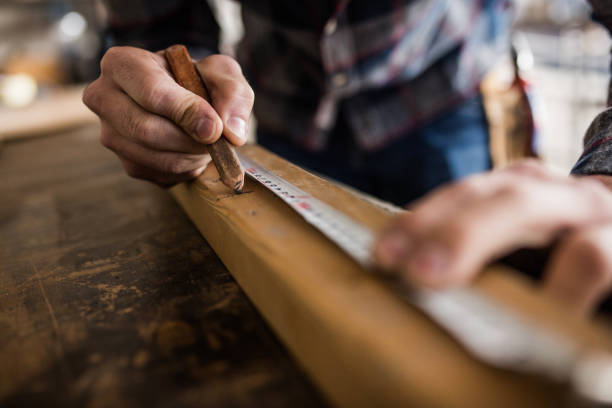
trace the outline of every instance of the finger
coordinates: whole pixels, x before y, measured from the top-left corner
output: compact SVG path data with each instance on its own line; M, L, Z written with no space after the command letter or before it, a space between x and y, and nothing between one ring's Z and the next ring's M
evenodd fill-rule
M119 133L136 143L153 150L172 151L181 153L202 154L207 153L207 146L196 141L173 123L164 117L147 112L138 105L128 96L117 88L106 86L104 103L95 106L95 112ZM93 83L91 92L96 92L101 85Z
M489 259L496 257L513 249L522 238L532 241L533 246L539 244L541 240L534 236L519 236L524 232L522 225L518 225L514 217L509 215L513 214L515 203L509 200L506 192L503 190L490 197L460 210L452 217L445 216L444 221L427 230L414 229L412 240L416 243L414 248L400 260L399 270L403 278L412 284L422 285L436 288L465 282L475 275Z
M611 215L609 194L602 195L594 194L590 186L568 181L563 184L522 178L519 183L510 183L491 196L464 206L456 211L440 214L436 222L425 227L417 222L411 222L412 226L398 225L393 234L406 234L412 245L410 250L402 252L402 259L394 259L391 268L401 273L410 282L427 286L438 287L464 282L472 277L490 260L500 256L520 246L537 246L547 243L564 230L608 219ZM413 217L418 218L420 213L414 212Z
M209 155L205 154L187 154L153 150L138 144L122 136L111 127L103 122L101 129L100 138L101 144L118 154L122 158L146 168L168 175L179 175L197 170L205 166L209 160Z
M530 158L528 159L524 159L511 164L501 170L490 174L508 173L515 175L524 175L536 179L545 181L550 180L563 181L567 180L567 175L549 168L542 162L536 159Z
M120 158L125 171L130 176L134 178L150 181L164 188L170 187L180 182L191 180L201 175L205 171L206 166L187 172L179 174L166 174L140 165L123 158Z
M501 172L492 172L471 176L461 181L438 188L413 204L410 208L411 212L399 216L381 235L375 247L374 255L383 271L391 272L393 268L398 266L402 261L415 246L414 240L416 232L429 230L435 227L450 214L458 214L466 210L471 206L494 195L510 182L517 181L517 176L507 171Z
M121 89L145 110L167 118L174 122L197 141L209 145L220 137L223 125L219 116L208 102L177 84L168 71L167 64L164 58L160 56L141 49L129 47L112 47L104 56L101 63L102 76L110 78Z
M247 127L254 101L254 93L244 76L238 63L230 57L222 55L212 55L198 62L196 66L209 92L212 104L224 123L224 134L233 145L241 145L245 143L247 138Z
M461 181L443 186L431 192L422 198L416 201L408 208L411 212L407 214L405 218L411 220L408 222L419 222L424 228L429 224L435 224L442 214L446 214L452 211L456 211L460 208L464 206L485 198L494 194L507 183L509 177L501 173L486 173L472 176ZM418 220L414 217L409 217L411 213L419 213Z
M612 223L605 225L588 228L574 233L563 240L552 258L545 274L544 291L569 306L578 313L583 314L591 313L597 305L612 289Z
M545 181L565 181L568 177L557 175L549 170L538 161L531 159L526 159L513 164L500 171L483 173L471 176L459 182L454 183L435 190L413 204L410 208L413 212L419 212L418 222L423 223L434 222L438 219L440 214L444 214L463 206L492 195L509 183L519 182L523 179L537 179Z

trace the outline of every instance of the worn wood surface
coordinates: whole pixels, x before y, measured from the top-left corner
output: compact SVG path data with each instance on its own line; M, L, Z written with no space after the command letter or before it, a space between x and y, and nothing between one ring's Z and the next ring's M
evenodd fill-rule
M167 192L144 182L127 179L115 157L98 145L96 126L54 137L7 142L0 154L0 407L46 406L79 407L261 407L311 407L324 405L319 395L276 339L214 253Z
M568 389L541 379L498 370L484 365L473 359L452 339L373 275L362 269L264 187L249 178L246 182L243 195L233 195L223 190L218 177L207 170L197 181L176 186L172 192L248 295L326 395L340 407L509 407L567 407L572 398ZM608 329L576 318L549 299L544 298L532 284L509 271L496 268L488 271L475 283L475 290L483 292L540 325L563 332L578 342L612 350L612 338ZM340 210L376 231L384 227L392 216L368 202L359 199L344 190L298 168L257 146L245 146L240 151L297 186Z

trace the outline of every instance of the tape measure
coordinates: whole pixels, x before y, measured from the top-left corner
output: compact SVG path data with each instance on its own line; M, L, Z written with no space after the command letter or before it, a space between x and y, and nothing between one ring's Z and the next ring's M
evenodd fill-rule
M612 390L612 359L607 355L590 353L586 354L573 342L531 324L484 295L469 288L458 288L442 291L431 291L408 289L400 285L394 285L398 293L421 310L457 341L473 356L484 363L500 368L542 375L557 381L570 382L582 396L601 402L602 396L593 392L590 379L603 373L607 373L607 382L605 388ZM238 155L247 175L265 187L287 204L302 217L365 269L370 269L373 263L371 255L375 237L370 229L290 183L244 155ZM612 402L612 395L607 396Z

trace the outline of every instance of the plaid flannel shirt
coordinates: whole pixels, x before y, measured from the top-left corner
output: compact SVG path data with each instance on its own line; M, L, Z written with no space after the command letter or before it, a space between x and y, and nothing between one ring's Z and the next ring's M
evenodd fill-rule
M603 174L612 176L612 80L608 92L608 109L597 116L587 131L584 137L584 149L582 154L572 170L572 174L583 175ZM612 2L609 0L589 0L593 9L593 19L599 22L612 32Z
M270 0L242 0L242 15L246 33L237 50L237 57L256 95L254 113L262 130L284 135L310 151L324 148L336 120L340 104L358 144L365 150L376 149L405 134L476 93L481 79L498 55L506 51L509 43L508 35L512 17L508 0L322 0L300 1ZM112 43L134 45L153 50L161 49L175 42L183 42L193 49L207 48L212 52L216 51L219 30L206 1L171 0L109 1Z
M266 0L242 0L242 11L246 34L237 51L237 57L256 95L254 111L261 129L284 135L305 148L312 150L324 148L335 123L340 107L360 146L365 150L375 150L421 126L445 110L451 109L478 91L479 83L498 55L507 51L512 14L509 0L320 0L300 1ZM218 52L219 27L206 0L107 0L110 12L109 45L131 45L153 50L162 49L174 43L187 43L194 56ZM601 114L585 135L585 151L573 170L574 174L612 174L612 121L611 110ZM589 0L594 9L594 18L612 28L612 12L607 0Z

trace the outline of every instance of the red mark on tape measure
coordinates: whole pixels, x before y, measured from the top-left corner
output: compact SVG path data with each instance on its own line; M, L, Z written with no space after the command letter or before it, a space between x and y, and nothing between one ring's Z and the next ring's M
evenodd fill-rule
M310 204L309 204L305 202L301 202L297 204L301 208L308 210L312 209L311 208Z

